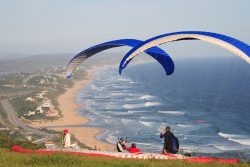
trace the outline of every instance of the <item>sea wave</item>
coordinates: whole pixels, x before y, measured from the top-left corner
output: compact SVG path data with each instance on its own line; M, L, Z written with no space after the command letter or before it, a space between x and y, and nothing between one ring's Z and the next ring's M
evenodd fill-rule
M160 106L162 104L159 102L146 102L145 105L147 107Z
M122 118L121 121L123 124L127 125L133 123L131 122L136 122L134 120Z
M218 135L224 138L236 138L234 137L238 138L241 136L239 135L232 134L228 134L220 132L219 131Z
M108 110L112 110L116 109L117 110L121 109L119 105L106 104L108 105L104 106L104 109Z
M124 104L123 107L127 109L133 109L140 108L144 107L144 104Z
M122 96L125 95L121 92L111 92L111 95L114 96Z
M242 145L245 145L250 146L250 139L243 135L228 134L220 132L219 131L218 135L230 141L232 141L238 143Z
M117 130L113 133L111 133L107 136L106 141L109 143L113 144L117 142L117 137L116 137L118 133L119 135L119 130Z
M245 145L250 146L250 139L238 139L228 138L228 140L238 143L242 145Z
M185 128L187 127L191 127L193 125L183 124L177 124L177 126Z
M175 115L183 115L186 113L182 111L158 111L158 113L161 113Z
M138 100L138 98L125 98L126 101L134 101Z
M140 97L140 99L145 100L149 100L155 98L155 96L149 95L144 95Z
M130 114L137 113L143 113L148 111L141 110L135 111L137 110L128 110L128 113L132 113Z
M130 115L132 114L128 112L124 112L114 111L107 111L107 113L109 113L113 115Z
M146 103L132 104L124 104L123 107L127 109L132 109L141 108L148 107L159 106L162 104L158 102L146 102Z
M153 127L154 122L148 122L139 120L140 123L144 125L149 127Z

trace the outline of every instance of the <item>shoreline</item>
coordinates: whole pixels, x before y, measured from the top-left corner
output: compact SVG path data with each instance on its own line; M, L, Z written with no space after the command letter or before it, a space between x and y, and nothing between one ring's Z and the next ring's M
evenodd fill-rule
M98 128L92 127L71 127L69 126L76 125L82 125L87 123L91 120L81 115L77 110L81 108L82 106L76 102L76 98L77 94L79 91L84 89L86 85L92 78L92 74L88 73L86 77L82 80L78 81L75 81L73 87L66 89L66 91L57 98L58 106L61 112L62 117L57 120L52 121L32 122L31 126L36 127L40 127L45 126L52 127L47 129L49 129L62 132L64 129L68 129L70 133L82 143L91 148L100 150L113 151L115 148L115 146L105 142L98 140L97 140L96 136L102 133L103 133L104 130Z

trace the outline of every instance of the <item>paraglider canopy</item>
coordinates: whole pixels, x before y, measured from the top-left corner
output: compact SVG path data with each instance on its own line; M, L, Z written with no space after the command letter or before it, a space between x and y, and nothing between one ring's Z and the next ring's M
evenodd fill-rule
M176 32L160 35L147 40L146 41L131 49L124 57L120 64L120 65L119 69L120 75L122 71L133 58L140 53L146 50L156 46L164 43L177 41L184 40L192 40L194 39L206 41L212 43L230 51L237 55L249 63L250 63L250 46L234 38L224 35L216 33L199 31L179 31L181 32Z
M78 54L72 59L70 61L67 66L66 71L66 75L69 79L78 65L79 66L83 61L84 61L95 54L108 49L123 46L128 46L133 47L137 46L142 43L142 41L134 39L119 39L121 40L116 40L107 42L100 44L94 46L84 50ZM153 47L145 51L145 53L149 54L151 56L157 61L161 64L165 71L167 75L171 75L173 73L174 69L174 64L171 58L166 52L161 49L157 47Z

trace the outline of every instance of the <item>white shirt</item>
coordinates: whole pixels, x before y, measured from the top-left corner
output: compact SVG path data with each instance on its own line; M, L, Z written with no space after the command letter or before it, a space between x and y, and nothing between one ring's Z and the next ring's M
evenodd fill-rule
M68 133L67 133L64 138L64 143L65 141L64 146L65 147L71 147L71 135Z

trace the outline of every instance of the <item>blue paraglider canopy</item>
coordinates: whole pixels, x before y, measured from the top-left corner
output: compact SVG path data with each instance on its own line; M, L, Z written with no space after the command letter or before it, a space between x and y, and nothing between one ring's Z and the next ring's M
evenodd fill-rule
M120 75L122 71L134 57L140 53L151 48L164 43L177 41L184 40L192 40L194 39L206 41L217 45L232 52L240 57L249 63L250 63L250 46L243 42L231 37L224 35L216 33L200 31L179 31L181 32L177 32L169 33L157 36L149 39L136 46L129 51L124 57L120 64L119 71Z
M133 47L137 46L142 43L142 41L134 39L119 39L121 40L116 40L107 42L100 44L94 46L84 50L75 56L68 64L66 71L66 75L68 78L71 77L72 74L77 66L78 66L85 60L95 54L108 49L123 46L128 46ZM165 71L167 75L171 75L173 73L174 69L174 65L173 61L169 55L164 51L161 49L157 47L153 47L145 51L145 53L149 54L151 56L157 61L161 64Z

